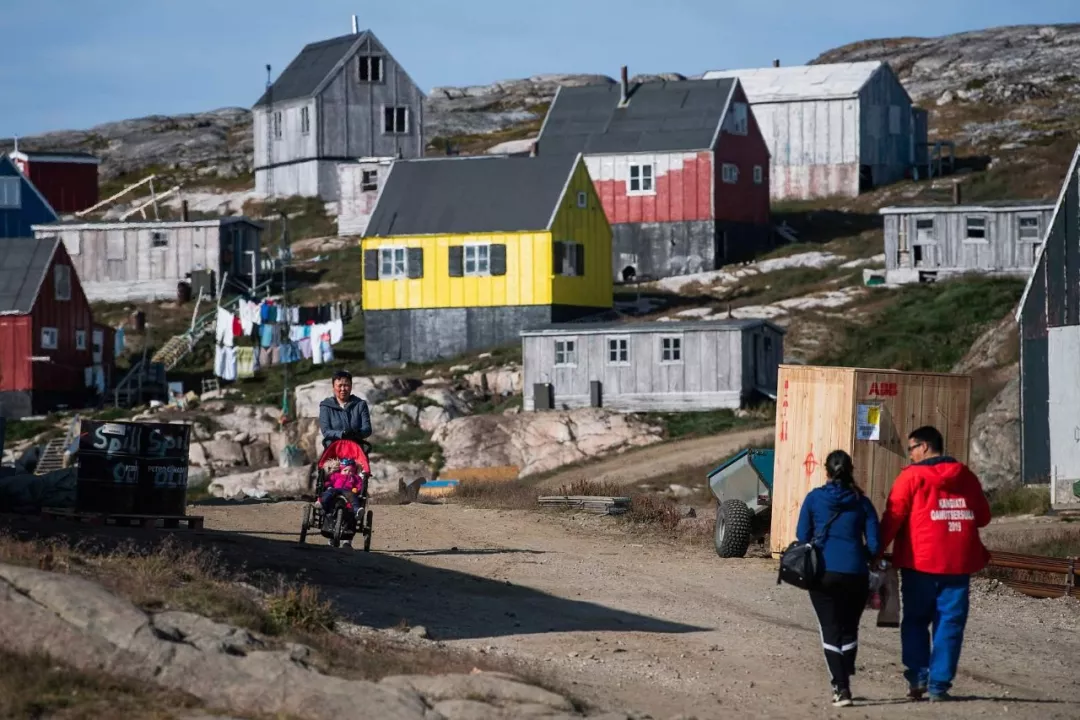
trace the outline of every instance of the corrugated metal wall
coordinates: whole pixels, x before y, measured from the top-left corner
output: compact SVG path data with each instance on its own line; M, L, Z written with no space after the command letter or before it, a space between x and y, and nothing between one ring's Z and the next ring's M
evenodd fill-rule
M7 392L32 389L32 372L30 358L34 353L32 323L30 316L2 316L0 320L0 391Z

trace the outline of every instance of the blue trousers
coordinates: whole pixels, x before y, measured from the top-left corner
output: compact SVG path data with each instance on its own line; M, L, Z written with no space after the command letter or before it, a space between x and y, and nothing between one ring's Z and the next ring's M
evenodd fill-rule
M943 575L924 573L908 569L901 569L901 588L902 610L901 627L902 661L905 668L905 677L911 687L924 687L933 695L948 691L956 674L969 608L970 575Z

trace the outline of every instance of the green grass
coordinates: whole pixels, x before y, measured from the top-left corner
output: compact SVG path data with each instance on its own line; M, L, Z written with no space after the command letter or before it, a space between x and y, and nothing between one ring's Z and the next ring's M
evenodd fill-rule
M57 417L49 414L44 420L8 420L5 426L4 443L8 444L30 439L42 433L56 429Z
M432 442L430 436L418 427L414 426L407 426L407 428L391 441L377 442L374 447L374 452L389 460L399 462L428 462L434 455L438 465L438 459L441 455L441 450L438 444Z
M738 417L733 410L723 410L671 413L643 413L639 416L646 422L663 427L668 439L682 439L720 434L738 429L750 429L768 426L774 422L774 406L770 403L760 407L748 417Z
M990 325L997 322L1015 306L1023 290L1024 280L1005 278L971 278L906 287L896 291L889 302L872 314L866 325L849 323L837 327L839 336L830 349L817 358L814 364L852 367L857 366L916 371L948 372L963 356L979 336Z
M263 248L276 248L280 246L281 223L277 213L285 212L288 217L288 228L290 242L315 237L337 237L337 223L327 215L324 202L316 197L305 197L295 196L267 201L249 201L243 205L243 212L246 216L255 218L272 217L262 221L265 226L262 238Z
M994 490L987 492L987 496L990 503L992 517L998 517L1027 514L1044 515L1051 509L1051 500L1048 486L1019 486Z

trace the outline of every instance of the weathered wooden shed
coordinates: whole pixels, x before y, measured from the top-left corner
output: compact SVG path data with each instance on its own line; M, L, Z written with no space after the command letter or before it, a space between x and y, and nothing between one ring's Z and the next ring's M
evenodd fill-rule
M1048 224L1035 264L1016 313L1020 334L1021 478L1024 484L1050 483L1052 504L1055 509L1080 509L1080 347L1080 150L1078 146L1064 180L1054 212Z
M971 401L971 377L966 375L839 367L781 365L779 370L775 441L774 482L772 492L770 548L775 555L793 541L803 499L810 490L826 482L824 463L830 451L845 450L853 459L856 481L881 514L896 475L908 462L906 436L919 426L933 425L942 433L947 454L966 463L970 444Z
M192 272L208 270L214 273L215 283L228 271L230 280L247 281L251 279L253 264L257 268L261 265L260 242L262 225L245 217L225 217L217 219L193 221L109 222L64 222L33 226L35 237L57 237L63 240L89 300L153 300L176 297L178 282L190 281Z
M424 94L370 30L358 31L354 21L352 34L306 45L260 98L253 109L254 155L256 191L276 196L316 196L330 202L340 199L338 163L354 163L358 158L410 159L424 156L423 109Z
M890 206L878 210L884 219L884 245L887 285L927 281L963 273L1029 275L1046 229L1055 210L1051 201L993 201L977 204Z
M714 321L610 323L567 323L522 331L524 410L599 406L621 411L681 411L738 408L755 393L775 398L778 365L783 361L783 329L767 321L733 319Z
M771 197L775 200L800 200L838 195L853 197L871 188L904 179L915 163L917 147L926 145L925 125L913 117L912 100L889 65L880 61L713 71L704 74L705 79L738 77L744 87L771 154Z

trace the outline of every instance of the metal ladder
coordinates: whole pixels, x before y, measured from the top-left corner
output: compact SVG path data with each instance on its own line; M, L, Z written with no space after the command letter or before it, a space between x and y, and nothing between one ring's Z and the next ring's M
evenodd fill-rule
M69 451L74 449L78 436L78 429L80 425L80 417L76 414L63 437L55 438L48 441L34 470L34 474L39 476L65 468L65 456Z

